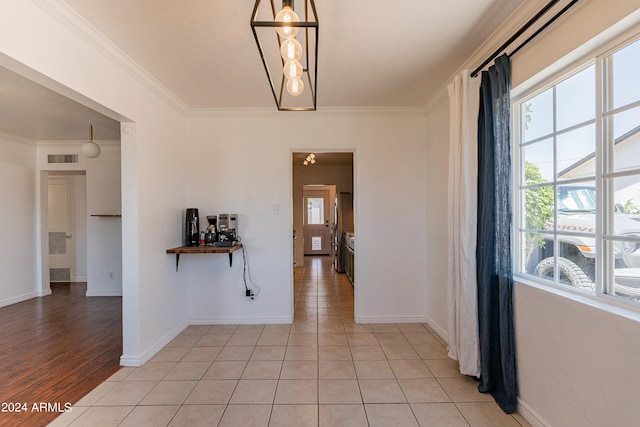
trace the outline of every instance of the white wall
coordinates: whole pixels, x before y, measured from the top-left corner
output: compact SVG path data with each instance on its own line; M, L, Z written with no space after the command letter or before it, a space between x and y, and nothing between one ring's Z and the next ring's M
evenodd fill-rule
M631 316L627 317L609 313L591 305L574 301L522 283L515 283L515 298L517 362L519 371L520 411L535 426L568 426L637 425L637 386L640 382L638 339L640 334L640 323ZM603 42L593 38L602 31L612 34L633 26L637 17L613 30L607 29L640 7L640 2L620 0L585 0L577 4L569 15L559 21L529 46L512 58L514 87L533 77L540 78L546 74L543 70L559 59L556 69L578 58ZM446 172L437 168L437 158L445 161L448 151L448 102L444 86L428 105L428 142L429 164L446 177ZM440 309L448 303L442 277L429 268L429 318L438 332L447 332L447 314ZM428 208L429 264L447 245L447 236L441 233L437 225L446 226L446 209L440 210ZM516 13L513 20L495 34L505 37L492 39L462 67L472 69L527 19L526 13ZM427 200L445 200L438 186L427 186ZM561 60L583 44L584 48ZM522 6L530 8L534 5L527 2ZM443 265L447 258L440 254Z
M2 204L0 211L0 235L2 239L0 246L0 307L38 296L36 258L36 143L17 139L4 135L0 135L0 197Z
M448 177L449 147L449 106L447 98L442 98L429 112L427 122L427 138L429 142L427 146L427 183L426 187L427 207L426 223L427 227L427 282L428 324L443 337L447 337L448 314L447 305L448 285Z
M185 122L177 103L107 41L69 10L61 2L9 0L0 3L0 63L57 91L124 123L121 141L122 145L123 325L123 351L122 364L137 365L143 363L187 326L186 292L174 270L174 263L164 251L181 240L180 215L186 203L184 163Z
M190 157L186 170L188 174L188 206L199 208L202 218L210 213L238 213L242 238L249 251L252 276L263 290L254 302L246 302L241 279L241 263L234 260L234 267L229 269L226 256L182 256L180 263L180 276L186 278L189 292L189 317L195 322L291 322L293 313L292 292L292 176L291 151L354 151L356 247L356 320L362 322L426 321L426 225L424 219L426 212L424 185L426 177L425 117L419 112L354 114L317 111L313 113L297 113L231 114L208 118L190 119L188 135ZM280 215L274 215L272 209L274 202L281 206Z

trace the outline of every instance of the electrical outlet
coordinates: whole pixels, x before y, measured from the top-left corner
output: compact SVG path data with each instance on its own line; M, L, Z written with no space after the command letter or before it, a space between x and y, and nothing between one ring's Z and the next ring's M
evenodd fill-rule
M113 272L109 272L109 279L113 279L114 278L114 274Z

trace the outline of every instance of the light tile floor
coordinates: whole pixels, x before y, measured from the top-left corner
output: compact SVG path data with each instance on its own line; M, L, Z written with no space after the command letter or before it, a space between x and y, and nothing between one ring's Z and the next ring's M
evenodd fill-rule
M293 325L191 325L141 368L123 368L77 403L71 412L63 414L49 426L216 426L223 427L280 426L291 427L318 426L337 427L360 426L426 427L485 426L530 426L520 415L505 415L490 396L479 393L475 381L458 373L457 363L449 359L443 342L426 324L354 324L353 289L346 276L335 272L328 257L306 258L304 268L297 268L295 275L295 317Z

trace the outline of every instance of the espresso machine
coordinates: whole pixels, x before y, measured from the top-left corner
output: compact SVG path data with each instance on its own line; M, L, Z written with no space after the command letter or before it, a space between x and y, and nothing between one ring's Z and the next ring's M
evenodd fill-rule
M238 222L237 219L237 214L219 214L217 220L217 241L215 242L215 246L233 246L238 242L237 233Z

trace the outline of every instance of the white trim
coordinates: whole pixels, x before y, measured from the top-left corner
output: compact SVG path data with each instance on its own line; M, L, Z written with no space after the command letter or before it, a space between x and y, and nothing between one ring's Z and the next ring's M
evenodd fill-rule
M582 68L588 66L588 61L595 61L596 57L606 56L613 49L630 41L638 36L637 26L640 22L640 8L604 31L552 64L518 85L511 90L512 102L520 102L526 97L533 96L534 93L540 92L558 82Z
M48 293L43 293L36 291L31 292L6 299L0 300L0 307L4 307L31 299L38 297L49 295L51 294L50 289Z
M252 324L293 324L293 317L267 317L259 318L250 317L252 318L240 317L214 317L210 318L193 318L189 319L189 325L207 325Z
M1 138L8 141L8 142L12 142L21 143L34 146L36 145L36 141L28 138L26 138L12 134L6 132L0 131L0 138Z
M447 95L447 87L455 76L459 74L465 69L475 69L484 59L490 55L500 46L509 39L516 30L521 27L545 6L539 2L525 2L512 13L497 30L488 37L467 59L458 69L453 72L450 76L427 101L424 105L427 112L431 112Z
M447 343L449 342L448 331L440 325L434 321L431 317L427 316L426 324L444 341Z
M185 322L172 330L142 354L134 355L127 355L123 354L120 358L120 366L127 366L138 367L143 365L168 344L190 325Z
M168 104L184 115L188 112L188 107L183 102L136 62L63 1L59 0L31 0L38 6L94 48L127 73L162 99Z
M565 289L558 285L550 282L540 283L518 274L514 274L514 283L530 287L570 300L586 305L593 308L640 323L640 314L635 307L637 303L623 301L609 295L602 295L598 296L585 294L579 291L573 291L569 286ZM633 305L633 307L626 308L622 305Z
M120 290L106 290L102 291L98 290L93 290L91 291L87 291L85 295L87 297L109 297L113 296L120 297L122 296L122 291Z
M52 147L59 148L62 144L66 144L67 147L72 146L75 148L81 149L81 145L87 142L86 140L38 140L36 143L37 146L48 147ZM122 143L118 140L106 140L102 141L98 140L93 140L93 142L97 143L102 146L115 146L120 147ZM77 145L77 147L74 146Z
M256 108L194 108L188 109L188 117L193 118L226 117L244 117L248 116L253 117L277 117L281 118L287 115L292 117L306 114L321 115L382 115L387 116L391 115L404 116L426 116L426 110L422 107L415 107L408 106L404 107L335 107L319 108L313 112L298 112L300 111L287 112L279 111L272 107Z
M356 316L356 323L370 324L387 323L427 323L427 316Z
M551 424L544 420L538 413L531 409L531 407L522 400L518 398L518 405L517 412L527 421L534 427L551 427Z

